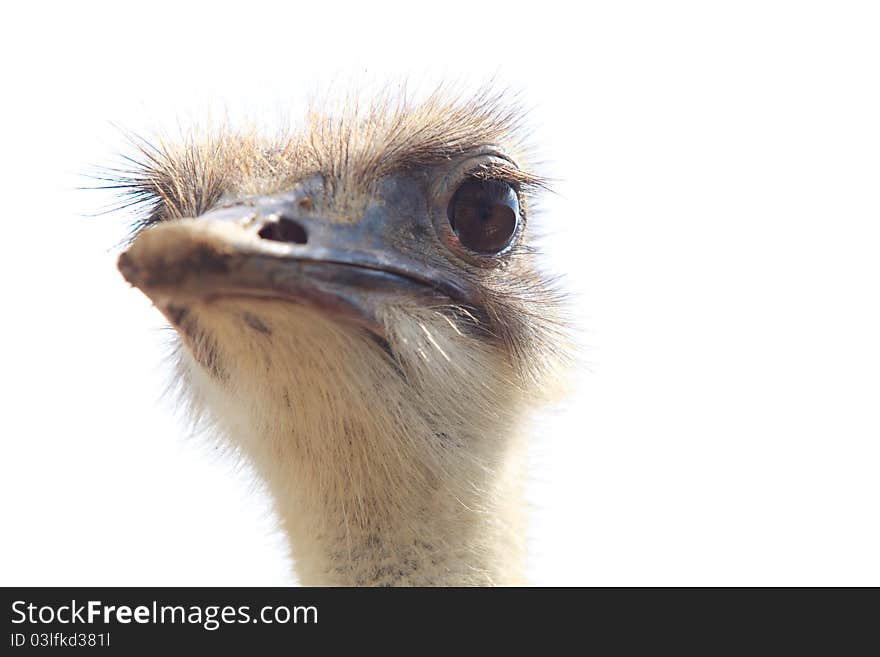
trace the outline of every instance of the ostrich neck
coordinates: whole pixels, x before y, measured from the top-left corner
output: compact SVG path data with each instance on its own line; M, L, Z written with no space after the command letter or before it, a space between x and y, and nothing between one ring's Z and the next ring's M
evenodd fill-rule
M270 303L236 306L230 301L219 313L200 317L212 329L219 346L210 353L228 366L224 377L212 376L191 357L184 358L185 376L220 430L248 455L267 484L289 540L299 580L308 585L471 585L521 583L524 537L521 497L523 398L501 352L459 334L443 319L400 317L391 324L397 327L398 361L394 362L372 341L306 311L294 313ZM234 319L257 311L270 333L256 332Z
M524 526L522 520L519 465L513 455L506 456L476 482L453 482L436 475L414 482L406 481L413 473L411 468L396 469L388 462L385 476L362 480L353 470L378 467L375 463L366 463L354 452L338 451L335 467L326 468L305 461L270 470L266 477L291 548L296 574L304 585L493 585L523 582ZM329 443L348 444L346 436L321 436L315 438Z

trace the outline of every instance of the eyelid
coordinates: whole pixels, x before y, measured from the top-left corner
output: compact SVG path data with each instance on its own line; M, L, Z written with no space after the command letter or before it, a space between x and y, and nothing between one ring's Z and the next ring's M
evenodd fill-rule
M536 188L547 189L549 184L545 179L522 170L514 166L495 160L481 163L469 170L465 177L470 177L488 180L495 180L506 183L518 191L529 191Z
M469 178L495 179L511 185L518 193L529 194L535 186L543 186L543 179L521 170L515 162L504 153L493 149L488 149L483 151L474 153L460 160L452 167L434 184L431 194L434 199L450 198L460 184Z

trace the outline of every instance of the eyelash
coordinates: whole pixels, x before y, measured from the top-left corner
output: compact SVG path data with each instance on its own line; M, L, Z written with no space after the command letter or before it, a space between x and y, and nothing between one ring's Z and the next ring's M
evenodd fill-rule
M523 219L525 219L528 204L543 190L549 190L548 181L538 176L510 167L495 164L483 165L473 168L464 174L458 184L462 183L471 178L499 182L509 185L515 192L519 200Z

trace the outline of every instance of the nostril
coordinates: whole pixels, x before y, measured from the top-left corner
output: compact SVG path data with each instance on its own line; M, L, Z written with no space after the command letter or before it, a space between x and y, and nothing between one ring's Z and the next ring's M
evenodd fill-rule
M306 244L308 239L306 230L300 223L282 216L279 220L270 223L261 228L257 233L261 238L274 241L302 244Z

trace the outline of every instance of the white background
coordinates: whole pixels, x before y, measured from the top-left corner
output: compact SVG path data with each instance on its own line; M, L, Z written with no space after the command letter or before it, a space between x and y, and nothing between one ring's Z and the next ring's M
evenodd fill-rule
M114 245L124 236L124 217L83 217L109 201L103 193L75 191L90 164L108 164L124 143L110 120L136 131L184 123L214 106L265 118L298 106L306 93L339 79L497 79L523 91L549 175L561 180L543 208L550 268L566 273L582 319L587 366L572 402L543 419L535 436L531 576L537 584L625 585L880 584L880 480L880 303L880 22L868 2L562 3L263 3L203 4L147 2L5 8L0 43L3 71L0 140L2 195L2 416L0 420L0 584L195 585L294 583L269 507L249 472L185 436L183 425L160 395L167 379L160 316L116 273Z

